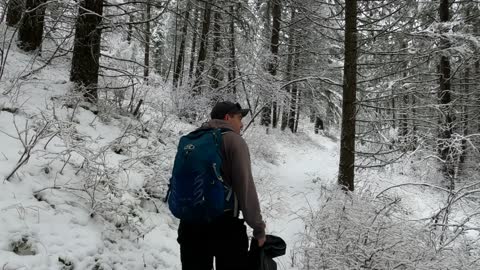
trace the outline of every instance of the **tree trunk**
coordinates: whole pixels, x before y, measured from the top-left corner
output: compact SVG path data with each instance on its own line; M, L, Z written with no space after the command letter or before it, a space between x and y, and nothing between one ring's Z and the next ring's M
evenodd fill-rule
M314 129L314 133L317 134L319 133L319 130L324 130L324 123L322 119L318 116L316 116L314 120L315 122Z
M391 100L391 104L392 122L392 126L395 130L396 126L397 119L396 112L397 108L396 107L396 96L395 89L393 86L391 89L391 96L390 94Z
M444 162L444 166L443 170L446 177L450 180L450 184L449 188L454 189L454 167L452 155L451 137L453 132L453 119L451 113L451 104L452 100L451 95L451 68L449 58L443 54L440 59L440 86L439 97L441 112L442 112L441 119L439 139L439 152L441 157ZM440 20L442 22L449 22L449 0L441 0L439 8ZM442 39L440 45L441 49L445 50L450 47L449 41L445 39Z
M202 80L201 76L204 71L207 54L208 40L210 24L211 12L211 0L206 0L205 3L204 13L202 25L202 31L199 50L198 55L197 65L195 73L195 81L193 87L193 94L195 95L201 93L200 85Z
M154 55L155 69L161 76L165 76L164 72L165 74L164 62L166 59L164 58L165 48L165 43L162 38L162 34L158 32L159 38L153 40Z
M325 93L327 101L326 116L325 122L324 123L324 127L328 129L327 130L328 132L331 128L334 122L334 105L331 99L331 92L327 89L326 93Z
M280 32L281 8L281 0L271 0L272 14L272 31L271 36L270 49L272 56L268 67L268 71L272 76L276 76L277 67L278 63L278 55ZM272 121L272 107L274 107L274 118L273 125L277 126L276 107L277 106L276 102L267 102L267 105L264 107L262 115L261 124L265 126L269 126ZM267 99L273 99L273 97L267 97Z
M218 89L223 78L223 73L219 67L220 65L217 64L220 58L220 53L222 45L221 42L221 25L220 25L222 18L220 12L215 12L214 16L213 31L213 49L212 47L213 56L212 71L210 83L211 88L214 90Z
M345 7L345 19L346 23L345 30L345 51L343 87L342 115L341 134L340 158L339 167L338 184L345 190L354 191L354 173L355 151L355 133L356 117L355 113L357 81L357 0L346 0Z
M298 83L293 83L291 86L290 110L289 113L288 122L288 126L291 131L291 132L295 133L296 131L296 124L298 117L299 107L298 109L299 99ZM294 79L295 74L296 76L296 71L299 64L299 54L295 48L293 51L293 53L292 79ZM293 45L294 47L295 45L295 41ZM295 40L295 35L294 38Z
M310 115L309 117L310 123L315 123L317 115L317 113L316 113L314 108L313 105L310 109Z
M295 18L295 7L291 7L291 15L288 39L287 59L286 74L286 78L287 82L288 82L293 80L293 74L292 70L293 62L293 58L295 51L295 29L293 25ZM288 125L289 121L289 117L291 110L291 106L293 98L292 91L292 85L288 85L286 90L289 96L285 103L283 107L283 113L282 117L281 130L285 130Z
M18 47L25 51L32 51L40 48L42 43L44 22L45 8L46 10L45 0L26 0L25 8L25 12L19 26L18 37L19 40Z
M180 43L177 61L176 62L176 66L174 71L172 81L174 89L175 87L176 89L179 85L178 81L182 72L184 60L187 33L188 29L189 19L189 14L191 6L191 2L187 0L187 3L185 9L182 28L181 33Z
M22 14L24 10L25 0L9 0L7 6L6 22L7 26L13 27L17 25L19 22L22 16Z
M460 163L464 164L466 157L467 143L466 136L468 135L469 115L468 117L469 111L469 107L467 104L468 100L464 100L463 102L464 104L462 110L462 120L463 134L461 150ZM470 80L469 81L470 73L470 68L467 63L467 66L465 70L465 77L464 84L465 82L464 91L464 96L469 96L469 90L470 90L469 86Z
M147 0L146 7L145 22L146 20L145 31L145 43L144 64L144 81L148 82L149 73L150 65L150 39L151 35L150 28L150 24L149 20L151 19L151 4L150 0Z
M229 42L230 56L229 66L228 79L230 84L232 84L231 89L233 96L236 96L236 81L235 83L236 77L236 62L235 41L235 26L234 22L235 18L234 15L235 9L233 3L230 7L231 18L230 19L230 38Z
M189 73L189 77L190 81L193 75L195 58L196 48L197 35L198 27L198 18L200 10L197 7L194 11L194 23L192 33L192 39L190 57Z
M302 97L302 93L298 88L297 98L297 102L296 100L297 106L296 114L295 118L294 131L292 132L297 133L298 129L300 113L300 104Z
M127 33L127 41L129 45L131 42L133 31L133 27L134 17L131 13L129 16L129 21Z
M97 100L97 90L100 52L101 34L101 28L99 27L102 20L103 8L103 0L83 0L80 5L76 22L76 26L73 53L70 80L78 85L85 88L84 96L90 101L93 102Z
M291 91L291 95L290 110L288 120L288 126L291 131L291 132L295 132L295 123L297 111L298 91L298 87L296 83L295 82L292 86Z
M475 63L475 70L476 78L479 78L480 78L480 60L477 60ZM476 131L480 133L480 121L477 121L477 127ZM480 84L479 79L477 79L477 81L476 85L477 89L480 88ZM477 94L478 100L480 100L480 93ZM480 30L476 30L479 32L480 32ZM479 113L480 115L480 112Z
M478 57L474 64L474 69L473 73L475 80L473 83L475 88L480 89L480 60ZM474 32L477 37L480 36L480 7L477 6L474 10L474 14L475 14L477 19L475 21L473 25L474 25ZM472 127L472 129L476 130L476 132L480 133L480 121L476 120L477 125ZM480 91L477 91L476 97L479 102L480 100ZM477 106L477 114L475 115L480 115L480 106Z
M459 162L464 165L467 155L467 140L466 138L469 132L469 116L470 110L468 104L468 99L463 98L462 120L463 134L461 150L461 154ZM466 66L464 74L464 82L465 84L463 97L470 97L470 88L471 64L466 62ZM468 6L466 12L466 16L468 19L471 15L471 10ZM475 7L470 7L473 9Z
M406 93L402 93L402 97L403 102L400 115L399 114L400 122L400 130L399 135L404 139L406 135L407 137L408 131L408 115L409 99L409 95L407 91ZM405 80L408 74L407 73L408 63L405 59L405 63L403 67L404 70L402 76ZM407 43L405 40L401 40L402 44L401 45L402 51L405 51L407 48ZM406 90L408 89L403 89Z

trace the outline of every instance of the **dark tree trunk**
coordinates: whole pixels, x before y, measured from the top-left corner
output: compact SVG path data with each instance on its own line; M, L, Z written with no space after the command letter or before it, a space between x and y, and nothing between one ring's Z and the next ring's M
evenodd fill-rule
M402 138L403 137L407 136L408 132L408 115L409 99L409 95L407 92L403 93L402 92L403 107L402 105L400 116L399 114L400 122L400 130L399 134ZM404 68L403 75L402 73L403 78L406 78L408 74L407 73L408 63L405 59L405 63L403 67ZM401 47L403 51L407 49L407 45L406 41L402 41Z
M40 48L42 43L44 22L45 8L46 10L45 0L26 0L25 8L25 12L19 26L18 37L19 40L18 47L25 51L32 51Z
M310 123L315 123L317 115L314 108L312 106L310 109L310 118L309 116Z
M345 5L345 19L346 23L345 30L345 51L343 87L342 117L341 132L340 160L339 167L338 184L345 190L354 191L354 172L355 150L355 133L356 117L355 113L357 82L357 0L346 0Z
M281 0L271 0L272 14L272 31L271 36L270 49L272 56L268 67L268 71L272 76L276 76L277 71L278 59L278 55L280 32L281 8ZM272 121L272 107L274 108L273 117L275 118L273 122L275 128L277 124L276 109L277 105L276 102L268 102L264 108L262 114L261 124L265 126L269 126ZM267 97L267 99L273 99L273 97Z
M324 121L325 126L327 129L328 130L331 128L334 122L334 105L331 99L331 92L327 89L326 93L325 93L327 101L326 116L325 123Z
M182 72L184 61L186 42L187 33L188 29L190 9L191 7L191 2L187 0L187 3L184 14L182 30L181 29L181 34L180 43L177 61L176 62L176 66L174 71L172 80L173 84L173 87L176 88L179 86L179 79Z
M133 31L133 26L134 16L130 14L129 17L129 21L127 33L127 41L129 45L131 42Z
M211 0L206 0L205 5L204 12L202 24L202 31L199 50L198 55L197 65L195 73L195 81L193 87L193 94L195 95L201 93L200 87L202 79L201 77L205 67L205 63L207 56L208 39L209 33L210 24L211 16Z
M287 101L285 101L283 106L282 109L282 113L281 130L283 131L285 130L288 124L288 120L289 108L290 103ZM288 93L290 93L289 89L288 91L287 89Z
M193 75L194 69L195 56L196 50L197 33L198 29L198 18L200 10L197 7L194 11L194 23L192 33L192 39L190 57L189 73L189 77L190 81Z
M319 130L324 130L324 124L322 119L321 118L317 116L316 118L315 116L315 125L314 130L315 134L318 134L319 132Z
M462 138L462 143L461 150L462 148L460 159L460 163L464 163L466 158L467 142L466 137L469 133L468 129L469 121L469 107L467 104L468 101L464 100L465 105L463 105L462 119L463 133L464 138ZM469 88L470 79L469 81L470 73L470 68L468 65L465 70L465 79L464 96L468 96L469 94L470 86Z
M439 99L442 113L441 118L439 141L439 152L441 157L444 162L444 171L445 175L450 181L450 188L454 189L454 184L453 180L454 176L454 170L451 145L451 138L453 131L453 118L451 112L451 104L452 100L451 93L451 68L449 58L443 54L440 59L440 84ZM441 0L439 8L440 20L442 22L449 22L449 0ZM448 49L450 45L448 40L442 38L440 47L443 49Z
M150 0L147 0L146 7L145 22L146 20L145 31L145 43L144 64L144 81L148 81L150 66L150 40L151 36L150 27L150 23L149 21L151 17L151 5Z
M396 126L397 119L396 112L397 108L396 107L396 95L394 87L392 87L391 90L391 106L392 120L392 126L395 130Z
M16 26L19 22L22 16L22 14L24 10L25 0L10 0L7 5L6 24L11 27L12 27Z
M411 95L410 100L411 98L411 103L412 107L411 114L412 119L411 123L412 127L412 136L413 138L411 143L411 147L414 149L416 148L417 144L417 138L418 126L416 118L417 116L417 110L415 107L417 103L415 95Z
M478 59L475 63L475 70L476 78L478 78L480 78L480 62ZM480 134L480 121L477 121L477 132L479 132ZM477 81L476 85L477 89L480 88L480 81L477 79ZM478 100L480 100L480 93L477 94ZM477 31L480 32L480 30Z
M93 102L97 100L97 90L100 52L101 34L101 28L99 27L102 20L103 6L103 0L83 0L80 4L76 25L70 80L81 87L85 87L84 95L89 101Z
M293 79L292 69L293 63L293 57L295 50L294 45L295 47L294 32L295 28L293 26L294 21L295 17L295 9L293 6L291 9L291 16L288 40L287 57L286 76L287 83ZM290 114L292 98L291 93L292 86L291 84L286 87L286 90L289 95L287 99L284 103L283 110L281 128L282 131L285 130L288 125L289 114Z
M298 84L294 82L291 86L290 111L289 109L288 125L289 129L294 133L296 132L296 124L298 117L299 107L298 109L299 99ZM296 49L294 51L292 73L295 74L298 66L299 64L299 54ZM292 75L292 80L293 78L296 75Z
M228 79L230 84L232 84L231 89L232 94L236 97L236 81L235 83L236 77L236 61L235 40L235 26L234 22L235 18L234 17L235 9L233 3L230 7L231 18L230 19L230 38L229 42L230 56L229 66Z
M473 72L474 78L476 78L474 82L472 79L472 81L477 89L480 89L480 60L478 57L474 64L474 68ZM477 6L473 11L477 18L474 23L474 32L477 37L480 36L480 7ZM476 121L476 126L472 126L472 130L473 128L476 132L480 133L480 121ZM478 102L479 100L480 102L480 91L477 91L476 97ZM480 106L477 106L477 108L476 115L480 115Z
M273 101L272 104L272 122L272 128L277 128L278 122L278 105L276 101Z
M222 45L221 40L221 25L220 25L222 18L220 12L215 12L214 16L213 31L213 46L212 50L213 56L212 71L210 83L211 88L214 90L218 89L223 78L223 73L219 67L217 63L220 58L220 53Z
M287 66L287 74L289 80L294 80L297 76L296 72L299 65L299 59L300 57L297 46L297 37L295 27L291 25L290 30L290 36L288 52L287 61L290 61L290 67ZM289 93L290 91L290 98L288 115L287 120L287 125L291 132L296 132L296 120L298 116L297 112L299 111L298 104L298 83L294 83L290 85ZM294 22L296 14L295 7L292 7L291 13L291 24Z
M464 100L463 103L464 103L463 108L462 118L463 132L462 145L461 150L462 148L460 159L460 164L464 164L466 159L467 153L467 143L466 136L468 135L469 131L469 114L470 112L468 104L468 100ZM471 70L471 66L468 62L467 65L465 69L464 78L464 83L465 83L463 96L467 98L470 94L470 82ZM466 15L467 19L471 14L471 9L467 7Z
M302 93L299 89L298 91L297 98L297 107L295 119L294 130L294 131L292 132L297 133L298 129L300 114L300 104L302 97Z
M154 55L155 69L161 76L165 76L164 71L165 71L164 66L164 62L166 59L164 58L165 48L164 50L165 44L165 42L161 39L163 38L160 38L153 41L154 51ZM161 33L158 34L161 35Z

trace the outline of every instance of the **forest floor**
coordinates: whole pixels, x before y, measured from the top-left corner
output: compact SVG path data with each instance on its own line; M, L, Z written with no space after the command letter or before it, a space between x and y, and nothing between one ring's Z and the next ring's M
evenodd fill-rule
M41 61L31 62L32 55L21 53L13 47L8 58L6 72L0 82L0 158L0 268L4 270L23 269L180 269L179 249L176 240L177 221L170 215L166 206L160 199L164 190L160 188L155 200L143 200L139 195L147 184L155 180L163 186L168 178L179 136L196 127L181 121L173 115L166 115L161 130L144 138L135 138L125 135L138 121L131 117L112 112L97 116L90 107L72 106L71 99L68 62L64 59L54 61L39 71L25 78L19 77L42 65ZM258 188L268 233L280 236L287 241L287 254L278 259L279 269L301 269L299 249L304 231L303 217L317 208L322 188L335 185L338 166L338 140L333 136L313 134L313 125L304 119L297 134L273 130L267 135L262 127L254 126L244 134L252 154L253 172ZM377 193L391 186L410 182L428 181L438 175L435 168L428 170L413 166L394 166L390 169L364 171L358 173L358 190ZM440 208L445 199L441 194L427 192L423 189L405 187L398 191L405 206L410 209L412 218L424 219ZM85 159L94 157L104 163L92 164L93 169L112 175L113 186L112 197L95 198L91 191L91 176L82 171ZM148 165L142 166L134 163L147 155L135 154L149 148L151 158L162 161L154 175ZM19 167L10 179L5 179L27 155L31 155L26 163ZM132 151L116 152L115 147L129 147L130 142ZM50 134L35 141L31 139L38 134Z

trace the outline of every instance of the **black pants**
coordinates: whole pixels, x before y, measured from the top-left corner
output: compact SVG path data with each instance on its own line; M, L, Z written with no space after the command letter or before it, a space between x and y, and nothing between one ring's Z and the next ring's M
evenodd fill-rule
M178 240L180 247L182 270L209 270L213 269L213 259L215 256L216 270L247 270L248 238L243 220L229 216L223 216L210 224L190 224L185 222L181 222L178 230Z

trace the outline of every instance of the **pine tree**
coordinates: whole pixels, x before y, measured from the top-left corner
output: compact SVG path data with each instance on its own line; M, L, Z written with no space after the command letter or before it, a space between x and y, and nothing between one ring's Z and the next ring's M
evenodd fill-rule
M92 102L96 102L98 95L97 90L99 67L101 36L101 32L100 23L102 22L103 6L103 0L82 0L78 10L78 15L76 20L74 45L70 77L71 81L76 83L79 87L78 89L85 90L84 95L87 100Z
M355 136L356 114L355 109L357 85L357 0L346 0L345 5L345 58L344 67L343 92L342 115L340 157L338 183L343 188L350 191L354 191L355 141Z
M7 4L6 24L11 27L15 26L19 23L25 8L25 0L9 0Z
M282 12L281 0L271 0L272 14L272 27L270 47L270 51L272 56L270 61L268 65L268 71L272 77L276 76L277 72L279 46L280 34L281 10ZM273 99L273 97L267 97L269 100L263 110L262 115L261 124L265 126L269 126L273 123L275 128L277 124L277 119L276 114L277 106L276 102L271 102ZM273 113L273 119L271 118ZM273 107L273 112L271 111Z
M44 18L46 6L45 0L26 0L25 11L23 18L20 22L18 34L18 45L22 50L27 51L32 51L40 48L43 38Z

